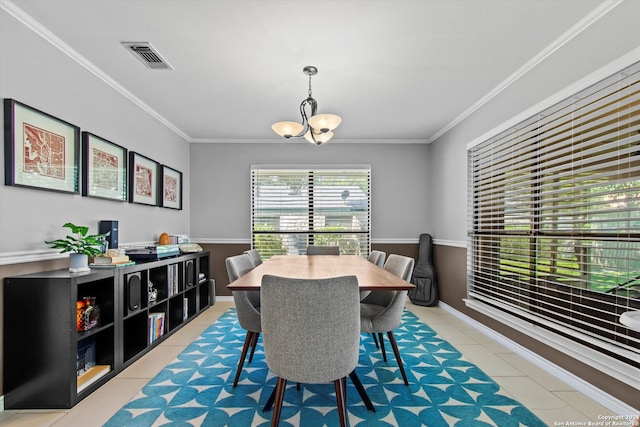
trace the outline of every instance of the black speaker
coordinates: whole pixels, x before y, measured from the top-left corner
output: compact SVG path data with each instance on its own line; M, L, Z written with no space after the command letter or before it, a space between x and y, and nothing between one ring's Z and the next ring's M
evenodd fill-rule
M191 285L192 287L195 283L195 260L187 260L185 264L186 264L186 285L190 287Z
M102 234L109 232L109 234L106 239L109 244L109 248L118 248L118 220L103 220L99 222L99 233Z
M128 275L127 274L126 285L126 292L127 304L129 311L133 311L137 310L141 308L141 277L140 273L133 273Z

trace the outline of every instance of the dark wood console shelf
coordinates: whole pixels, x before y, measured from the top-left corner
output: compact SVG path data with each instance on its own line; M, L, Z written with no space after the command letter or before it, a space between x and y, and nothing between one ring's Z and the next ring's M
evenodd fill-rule
M80 401L210 306L215 292L210 287L210 252L198 252L116 269L95 269L86 273L71 273L67 270L57 270L4 278L4 409L71 408ZM78 332L76 322L77 311L76 304L85 297L94 297L100 312L99 325L87 331ZM78 360L88 353L97 366L78 377ZM150 285L157 290L156 302L150 302L148 292Z

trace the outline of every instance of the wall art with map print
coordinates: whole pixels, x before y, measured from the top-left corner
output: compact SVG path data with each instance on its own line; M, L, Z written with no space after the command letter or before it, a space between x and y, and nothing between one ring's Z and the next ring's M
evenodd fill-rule
M162 169L162 197L160 201L160 206L167 208L178 209L182 209L182 173L163 164Z
M102 198L125 202L127 201L127 150L123 147L87 132L82 132L83 160L83 181L82 192L83 196Z
M48 190L75 193L79 193L79 162L80 128L74 125L12 99L4 99L5 141L5 185L13 185Z
M135 152L129 152L129 172L130 176L129 183L129 202L149 205L154 206L158 206L158 196L159 178L160 166L157 162Z

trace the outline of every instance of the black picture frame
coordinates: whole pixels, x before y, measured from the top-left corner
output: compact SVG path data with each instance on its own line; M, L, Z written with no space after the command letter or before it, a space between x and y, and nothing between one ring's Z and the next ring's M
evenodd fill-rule
M89 132L82 132L83 162L82 161L83 176L82 195L86 196L123 202L128 202L128 184L127 180L128 162L127 149L121 146Z
M182 172L164 165L161 166L162 171L160 175L161 177L161 182L160 191L161 189L160 206L162 207L179 210L182 210Z
M4 98L5 178L5 185L76 194L79 194L79 168L80 128L70 123L13 99Z
M160 164L149 158L136 152L130 151L129 154L129 202L153 206L158 206L159 202L158 197L159 193L160 175Z

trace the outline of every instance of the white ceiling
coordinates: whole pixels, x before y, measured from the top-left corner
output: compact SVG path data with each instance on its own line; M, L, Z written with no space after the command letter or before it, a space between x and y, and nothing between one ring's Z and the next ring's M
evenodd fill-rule
M189 142L280 141L270 128L273 122L284 120L300 121L299 104L307 96L308 80L301 69L308 64L320 69L311 82L319 112L340 114L344 122L335 132L334 141L400 141L431 142L520 75L524 74L565 42L617 3L610 0L285 0L0 0L2 8L28 25L156 117ZM125 41L149 41L172 66L172 71L149 70L120 44Z

